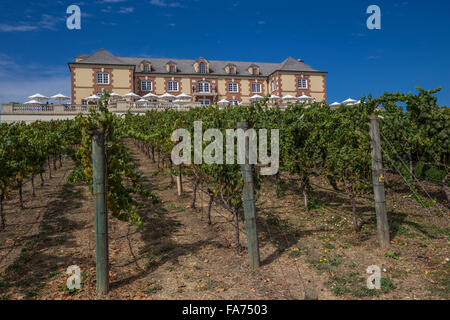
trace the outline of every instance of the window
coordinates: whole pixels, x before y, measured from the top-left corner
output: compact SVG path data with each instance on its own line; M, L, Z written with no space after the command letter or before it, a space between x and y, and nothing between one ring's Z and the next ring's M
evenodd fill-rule
M236 106L239 105L239 101L237 100L230 100L230 105Z
M307 89L307 80L303 78L299 78L298 81L298 88L303 89Z
M261 93L261 84L259 83L254 82L253 84L252 82L252 92L255 93Z
M229 74L235 74L235 68L231 66L229 68Z
M198 92L210 92L210 86L209 82L199 82L198 85Z
M178 82L176 81L168 81L168 91L178 91Z
M228 91L230 92L237 93L238 91L238 84L235 82L229 82L228 85Z
M202 74L206 73L206 64L204 62L200 62L199 66L200 72L200 73L204 73Z
M174 73L175 72L175 68L174 65L170 65L170 73Z
M272 91L275 91L276 89L276 81L272 81Z
M109 73L105 72L98 72L97 75L97 84L109 84Z
M152 91L152 81L150 80L142 80L141 83L141 91Z
M144 65L144 72L149 72L149 65L145 64L147 65Z
M82 106L83 105L87 105L87 100L83 99L81 101Z
M257 68L253 68L253 75L258 75L258 69Z
M103 94L103 92L98 92L95 94L99 97L101 97Z
M203 105L210 105L210 99L199 99L200 104Z

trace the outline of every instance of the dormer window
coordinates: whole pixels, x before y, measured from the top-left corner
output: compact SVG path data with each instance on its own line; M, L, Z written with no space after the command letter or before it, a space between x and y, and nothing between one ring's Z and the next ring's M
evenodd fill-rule
M199 72L203 74L207 73L206 72L206 64L204 62L200 62L199 67Z
M237 72L236 66L232 64L228 64L225 68L225 71L229 74L236 74Z
M172 73L176 73L177 71L177 64L175 62L171 61L170 61L166 64L166 68L167 72Z
M257 76L258 75L260 75L260 70L258 66L253 64L249 66L248 70L249 74Z
M147 60L142 60L140 64L140 68L141 72L145 72L146 73L151 72L151 63Z

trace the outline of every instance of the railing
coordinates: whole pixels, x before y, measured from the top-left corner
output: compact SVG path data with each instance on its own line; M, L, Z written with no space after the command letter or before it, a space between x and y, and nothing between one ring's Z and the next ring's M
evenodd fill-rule
M13 104L12 106L12 110L13 112L30 111L48 112L52 112L54 111L54 107L53 105L41 104Z

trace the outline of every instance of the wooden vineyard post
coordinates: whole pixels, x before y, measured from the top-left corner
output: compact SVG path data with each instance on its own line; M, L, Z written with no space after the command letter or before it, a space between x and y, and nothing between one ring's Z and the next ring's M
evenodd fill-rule
M249 262L250 267L253 269L259 268L260 262L259 248L256 224L256 210L254 198L254 191L252 166L249 162L249 139L248 135L245 139L245 164L241 164L241 171L244 183L243 190L243 202L247 239ZM237 127L245 131L247 128L247 122L238 122Z
M93 132L92 147L93 184L94 202L95 232L96 250L96 276L97 290L98 294L103 295L107 294L109 290L109 269L108 246L108 230L107 215L106 188L106 158L104 140L104 133L98 129Z
M377 233L380 246L383 248L389 247L390 241L388 220L387 219L387 214L384 184L384 176L381 145L380 132L379 124L377 115L370 115L370 131L372 150L372 173L374 194L377 223Z
M178 168L178 173L176 181L177 181L177 192L178 196L181 196L183 191L182 182L182 174L181 169L182 171L182 165L179 165Z

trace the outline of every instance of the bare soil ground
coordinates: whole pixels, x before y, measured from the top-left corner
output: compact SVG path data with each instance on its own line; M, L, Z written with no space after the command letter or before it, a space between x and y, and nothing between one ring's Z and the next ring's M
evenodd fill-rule
M109 226L110 282L111 291L105 299L300 299L317 297L321 299L449 299L449 249L450 232L447 220L435 208L423 209L411 198L401 182L390 176L394 187L388 191L387 201L390 214L392 245L387 251L377 247L374 208L368 200L358 200L358 212L362 226L360 234L354 233L351 221L351 208L345 194L313 188L310 213L306 213L293 177L285 176L282 195L276 200L274 184L270 177L265 180L257 203L258 213L258 229L262 267L254 272L247 265L247 251L237 252L234 247L234 228L231 214L218 205L213 205L211 226L207 224L206 216L208 201L206 194L200 192L197 197L197 209L191 209L192 187L187 176L184 180L184 192L181 197L177 195L176 186L167 174L138 150L131 141L126 142L139 165L147 187L157 193L160 202L156 205L145 199L137 199L144 204L139 211L144 224L141 228L111 218ZM65 176L73 164L66 160L54 177L37 190L37 198L32 198L27 184L25 209L20 212L15 194L5 203L7 223L6 230L0 232L0 299L98 299L95 290L95 241L93 218L92 196L86 186L65 184ZM82 272L82 289L71 294L65 287L67 278L66 269L72 265L78 265ZM366 286L366 268L371 265L378 265L382 271L382 290L368 290ZM439 201L441 209L448 211L437 187L427 183L426 187ZM241 220L241 244L246 245L244 225ZM319 177L314 184L329 188Z

